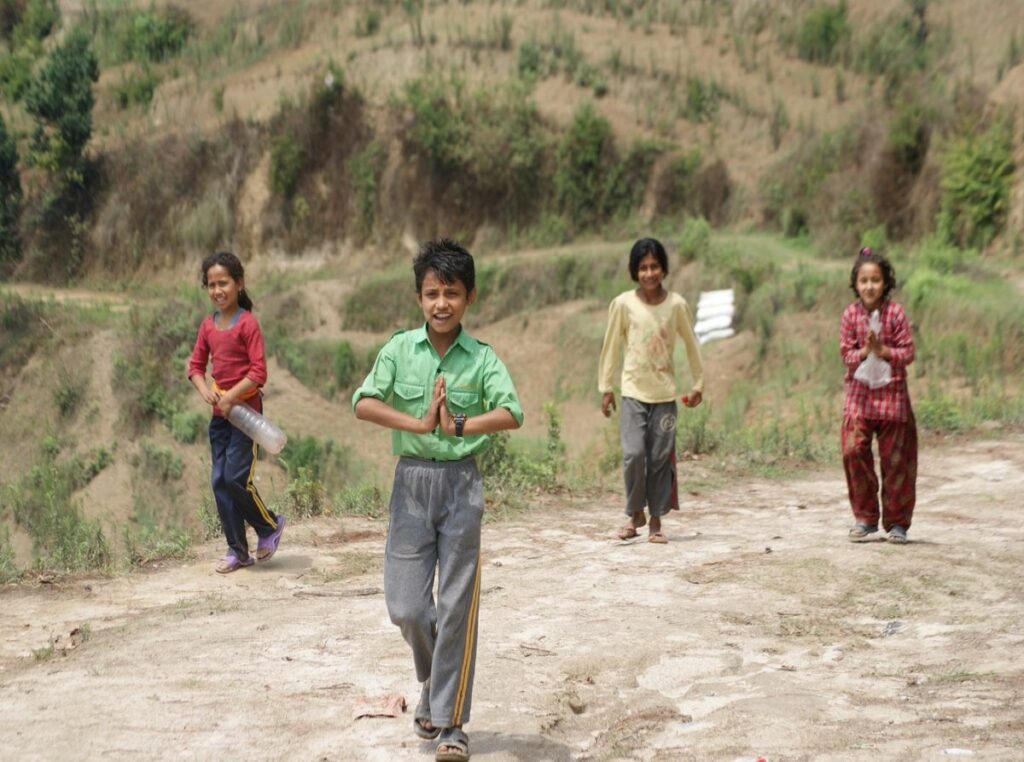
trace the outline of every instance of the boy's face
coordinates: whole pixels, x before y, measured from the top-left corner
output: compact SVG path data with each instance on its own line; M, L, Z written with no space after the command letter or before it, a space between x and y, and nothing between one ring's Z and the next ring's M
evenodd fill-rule
M475 300L475 289L468 293L464 284L460 279L450 283L443 283L434 271L427 271L423 279L418 299L429 329L438 334L445 334L457 330L467 307Z

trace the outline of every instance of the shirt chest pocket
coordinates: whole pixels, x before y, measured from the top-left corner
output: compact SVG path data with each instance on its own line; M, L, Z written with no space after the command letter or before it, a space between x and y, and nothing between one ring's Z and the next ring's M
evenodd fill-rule
M420 417L426 411L425 390L424 385L396 381L393 387L396 409Z
M468 414L478 414L482 411L480 394L475 391L461 391L451 390L446 392L446 399L452 413L461 412Z

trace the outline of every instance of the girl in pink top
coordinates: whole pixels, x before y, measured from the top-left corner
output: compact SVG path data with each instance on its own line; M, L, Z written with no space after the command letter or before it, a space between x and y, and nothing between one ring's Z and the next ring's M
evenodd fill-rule
M905 544L915 505L918 448L916 426L908 394L906 367L914 360L914 344L909 323L901 306L889 300L895 285L894 270L886 258L864 247L851 270L850 286L859 299L847 307L841 318L840 352L846 368L841 446L850 502L856 523L849 531L849 540L863 542L878 530L880 517L889 542ZM891 381L874 389L855 377L857 368L872 354L891 365ZM879 479L875 472L872 445L872 437L877 438L881 473L881 513L879 507ZM877 310L882 328L877 333L869 328L870 316Z
M228 550L215 566L217 573L229 573L254 563L248 548L246 522L253 527L259 539L255 560L266 561L276 552L284 527L285 517L275 515L260 497L253 480L257 444L228 421L227 415L235 404L245 404L262 413L261 388L267 377L263 336L258 322L251 312L252 302L245 290L244 269L239 259L230 252L217 252L202 262L202 282L216 310L201 323L188 368L188 377L199 394L214 409L209 431L212 464L211 483ZM208 385L206 378L207 364L212 359L212 383Z

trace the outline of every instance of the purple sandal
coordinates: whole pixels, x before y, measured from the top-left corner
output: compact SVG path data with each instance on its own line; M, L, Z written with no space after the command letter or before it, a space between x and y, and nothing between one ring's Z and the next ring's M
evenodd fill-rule
M219 559L215 567L215 571L221 574L225 574L233 572L241 568L250 566L254 564L254 559L250 557L242 561L233 553L230 553Z
M256 555L257 560L261 562L269 560L276 552L284 530L285 524L285 516L277 516L277 528L273 533L264 538L258 540Z

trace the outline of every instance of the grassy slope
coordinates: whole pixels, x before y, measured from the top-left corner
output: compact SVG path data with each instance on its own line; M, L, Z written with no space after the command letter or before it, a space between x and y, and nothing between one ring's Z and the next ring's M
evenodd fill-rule
M370 100L379 103L429 66L454 66L471 82L504 79L513 70L519 43L546 39L556 24L571 36L578 51L607 79L608 93L596 103L621 138L660 137L727 157L742 211L753 217L754 180L812 132L833 128L870 108L878 92L859 74L844 70L845 96L839 103L834 87L837 68L802 63L780 45L772 21L759 33L747 31L740 17L677 25L614 20L568 8L555 12L541 2L431 4L422 20L428 46L413 44L409 20L397 6L382 11L379 31L366 37L353 32L373 3L306 2L283 11L272 2L211 2L196 11L201 41L180 59L157 67L162 80L149 109L116 109L111 92L134 65L105 68L98 89L95 149L112 152L133 136L212 131L232 116L264 122L330 60L338 61ZM700 289L726 286L743 272L751 292L741 295L743 329L735 339L706 347L710 405L687 418L682 433L687 446L762 467L794 458L832 456L840 370L835 359L835 327L846 293L846 266L808 244L736 229L716 234L714 247L692 262L677 265L670 285L693 300ZM205 482L205 446L180 444L159 421L134 432L109 412L112 397L102 387L114 374L106 364L129 330L127 316L75 308L62 312L72 338L38 334L42 348L23 370L4 372L3 457L16 475L40 460L44 435L67 432L62 457L87 454L94 438L114 458L81 493L85 518L103 520L116 543L125 520L139 512L135 495L162 488L181 497L166 504L169 525L194 525ZM545 433L543 401L557 401L571 457L605 472L615 455L614 425L600 418L591 389L607 299L626 284L618 268L630 242L612 230L613 239L522 251L478 250L482 266L526 268L482 298L472 330L497 346L520 382L529 420L519 439L540 442ZM927 421L950 430L988 420L1021 420L1020 337L1006 326L1021 325L1019 302L1024 271L1015 257L995 262L948 262L942 253L909 293L920 301L911 310L923 348L910 387ZM251 251L251 274L267 296L259 307L279 325L282 339L334 342L341 335L360 351L370 351L389 331L353 329L345 324L343 305L374 276L360 264L368 253L396 263L395 284L404 283L407 252L352 252L342 245L338 251L310 251L305 258L282 260L273 249ZM955 25L950 75L991 86L1013 30L1024 27L1024 9L1009 1L964 11L966 3L930 2L928 12ZM333 436L344 446L376 463L387 462L387 436L353 424L342 395L325 404L282 368L280 417L292 435ZM564 125L576 104L593 97L593 91L559 75L540 80L533 94L545 118ZM682 82L691 77L716 82L731 93L712 122L695 123L678 115ZM167 250L140 290L152 301L166 299L191 272L180 249ZM236 214L239 240L246 241L267 199L265 156L244 183ZM543 289L562 276L544 276L544 265L558 257L582 261L597 274L584 291ZM142 459L144 441L182 463L181 484L167 489ZM58 414L63 368L82 369L81 399L70 417ZM855 0L848 5L856 23L870 23L890 6L873 0ZM777 148L769 137L772 107L784 101L791 122ZM384 472L353 457L333 468L382 482ZM487 41L504 13L514 17L508 50ZM911 275L929 255L898 252L901 279ZM270 497L283 500L284 473L271 466ZM20 562L27 563L27 537L14 527ZM673 241L676 232L664 225L658 235ZM10 122L25 129L24 119L15 111ZM119 274L96 272L98 284ZM198 413L195 401L185 395L185 408ZM699 4L683 3L684 16Z

